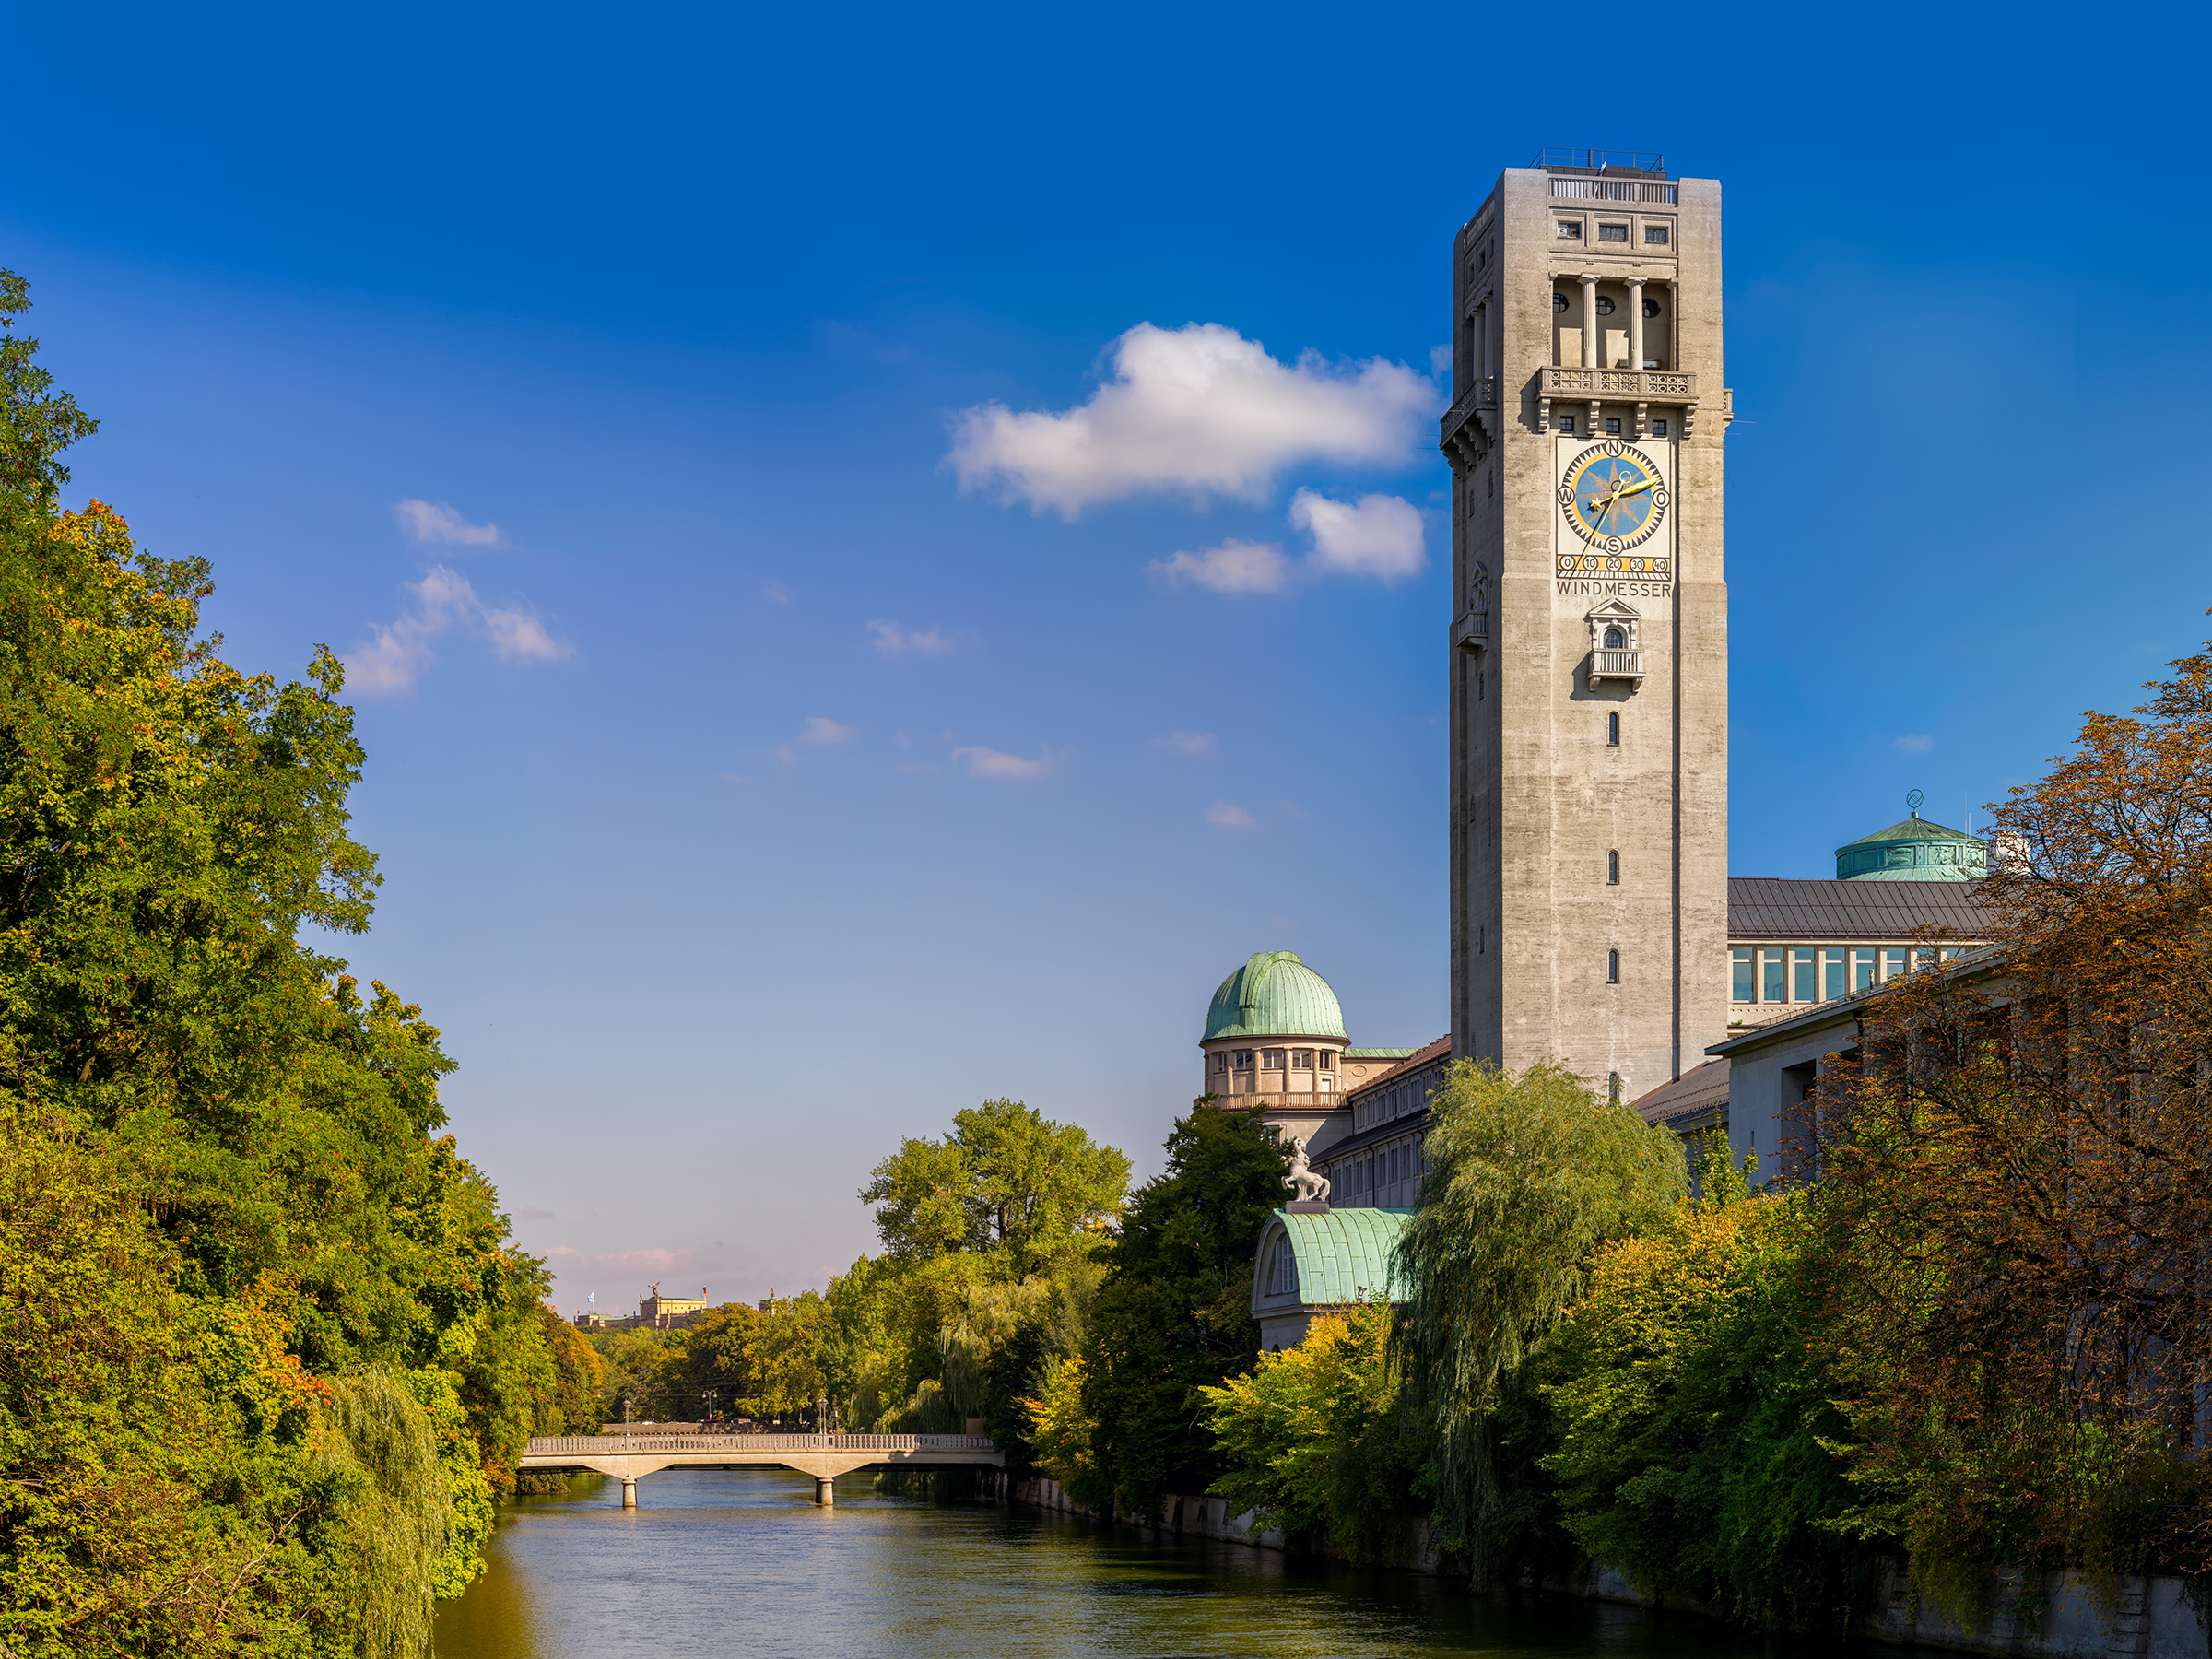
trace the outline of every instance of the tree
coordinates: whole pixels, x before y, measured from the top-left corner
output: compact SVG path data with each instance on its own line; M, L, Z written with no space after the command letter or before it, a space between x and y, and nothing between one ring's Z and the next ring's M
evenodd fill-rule
M1989 952L1967 970L1912 976L1871 1000L1859 1058L1830 1066L1818 1093L1818 1207L1841 1262L1834 1317L1862 1334L1853 1393L1865 1441L1853 1471L1868 1499L1867 1524L1900 1532L1924 1577L1987 1561L2200 1572L2212 1566L2212 1523L2198 1444L2212 1322L2212 650L2179 661L2130 716L2089 714L2073 751L1996 808L1989 832L2004 857L1983 890L1995 915Z
M491 1187L444 1135L438 1081L453 1067L422 1012L307 942L365 929L377 878L373 857L350 837L347 796L363 763L335 657L318 650L303 682L241 673L198 631L208 567L145 552L112 507L62 508L60 451L93 425L31 360L36 342L0 335L0 1162L21 1191L44 1192L26 1172L52 1169L68 1215L29 1205L1 1212L26 1228L0 1256L0 1641L19 1655L107 1648L209 1653L334 1641L371 1653L411 1652L431 1593L453 1594L480 1569L491 1509L556 1373L539 1313L544 1265L513 1248ZM79 1367L54 1370L41 1331L66 1310L100 1350ZM86 1407L88 1385L131 1401L127 1422ZM0 325L23 310L24 285L0 272ZM73 1312L44 1287L88 1286Z
M921 1261L959 1250L994 1256L994 1277L1018 1279L1071 1253L1086 1252L1092 1230L1120 1213L1129 1174L1128 1159L1114 1148L1094 1145L1080 1126L1053 1123L1021 1102L994 1099L956 1114L954 1132L941 1140L905 1139L899 1151L877 1165L861 1199L878 1206L875 1218L888 1251L901 1260Z
M1583 1290L1592 1256L1604 1243L1656 1228L1687 1193L1686 1159L1677 1139L1552 1062L1517 1073L1463 1060L1433 1098L1419 1206L1400 1238L1397 1266L1408 1296L1397 1328L1407 1382L1434 1437L1431 1475L1440 1524L1453 1547L1468 1550L1478 1589L1488 1583L1499 1490L1489 1421L1502 1389Z
M1087 1475L1075 1491L1079 1500L1156 1517L1169 1490L1202 1491L1221 1471L1220 1460L1201 1421L1203 1388L1252 1367L1258 1355L1258 1326L1249 1314L1253 1260L1262 1225L1285 1198L1286 1150L1254 1117L1223 1109L1208 1100L1177 1121L1167 1142L1166 1170L1135 1195L1107 1255L1108 1269L1094 1306L1081 1357L1081 1399L1091 1439Z

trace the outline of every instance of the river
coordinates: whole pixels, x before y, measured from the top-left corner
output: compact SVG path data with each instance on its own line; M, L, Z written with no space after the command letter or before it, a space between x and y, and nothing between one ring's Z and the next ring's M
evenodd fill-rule
M1773 1659L1779 1645L1736 1638L1690 1615L1660 1616L1565 1597L1477 1600L1454 1584L1411 1573L1350 1570L1233 1544L1139 1541L1126 1531L995 1506L947 1506L872 1493L865 1476L841 1482L835 1509L816 1508L811 1479L780 1471L666 1470L640 1482L640 1510L622 1511L618 1484L585 1477L567 1497L523 1499L502 1509L486 1576L439 1615L436 1659L606 1659L625 1654L896 1656L900 1659L1042 1659L1117 1653L1167 1659L1213 1655L1351 1656L1374 1654L1607 1655L1609 1659Z

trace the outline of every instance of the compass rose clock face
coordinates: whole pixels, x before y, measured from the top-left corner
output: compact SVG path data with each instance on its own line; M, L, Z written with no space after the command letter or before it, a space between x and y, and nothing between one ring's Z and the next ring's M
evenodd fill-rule
M1671 577L1671 537L1661 534L1666 527L1673 495L1659 455L1653 449L1612 438L1565 452L1557 495L1560 521L1558 572Z

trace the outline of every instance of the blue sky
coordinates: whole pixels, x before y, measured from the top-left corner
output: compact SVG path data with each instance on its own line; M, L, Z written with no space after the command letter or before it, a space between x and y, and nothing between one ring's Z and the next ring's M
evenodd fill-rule
M1294 948L1337 986L1357 1043L1417 1045L1445 1030L1443 655L1448 561L1430 352L1448 338L1451 237L1496 177L1546 143L1649 147L1726 190L1734 870L1813 877L1918 786L1945 820L2003 792L2206 632L2205 453L2183 436L2212 364L2192 84L2205 26L2170 13L2147 58L2133 18L2017 7L1656 13L1632 29L1571 9L1153 8L764 11L682 6L179 11L124 6L16 17L0 261L31 278L46 361L105 424L76 455L76 488L117 504L152 548L215 561L211 619L241 665L298 673L319 640L348 655L371 759L357 810L388 880L354 965L427 1006L462 1065L447 1095L465 1148L498 1180L525 1244L555 1255L561 1302L620 1306L653 1278L739 1297L819 1282L873 1240L855 1194L875 1159L984 1096L1013 1095L1129 1150L1144 1174L1196 1085L1195 1041L1212 987L1251 950Z

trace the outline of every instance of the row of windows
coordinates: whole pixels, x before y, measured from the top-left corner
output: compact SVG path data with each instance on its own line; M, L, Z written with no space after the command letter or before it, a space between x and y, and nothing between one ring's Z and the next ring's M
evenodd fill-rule
M1624 223L1601 222L1597 225L1597 239L1600 242L1627 243L1630 240L1630 227ZM1561 218L1556 221L1558 240L1578 241L1584 241L1583 220L1571 218ZM1670 243L1670 228L1665 225L1648 224L1643 227L1643 241L1646 246L1665 246Z
M1385 1189L1404 1182L1418 1181L1427 1171L1424 1150L1418 1140L1407 1139L1352 1160L1346 1169L1347 1201L1372 1200Z
M1614 315L1618 308L1616 300L1609 296L1602 295L1595 296L1595 310L1599 315ZM1571 302L1566 293L1556 290L1552 296L1554 314L1564 313L1571 309ZM1662 308L1657 300L1646 298L1641 304L1642 314L1648 319L1655 319L1661 315Z
M1326 1050L1274 1048L1259 1051L1248 1050L1218 1052L1214 1057L1213 1071L1227 1074L1233 1066L1237 1071L1253 1069L1256 1053L1262 1069L1286 1070L1286 1053L1288 1057L1288 1069L1331 1071L1335 1069L1335 1053Z
M1657 440L1669 437L1669 423L1666 418L1653 418L1650 422L1651 435ZM1577 417L1570 412L1556 416L1561 433L1571 435L1577 432ZM1606 417L1603 422L1607 435L1620 435L1623 429L1621 418Z
M1732 1002L1745 1004L1810 1004L1838 999L1948 959L1955 953L1950 948L1897 946L1858 947L1791 946L1732 947Z

